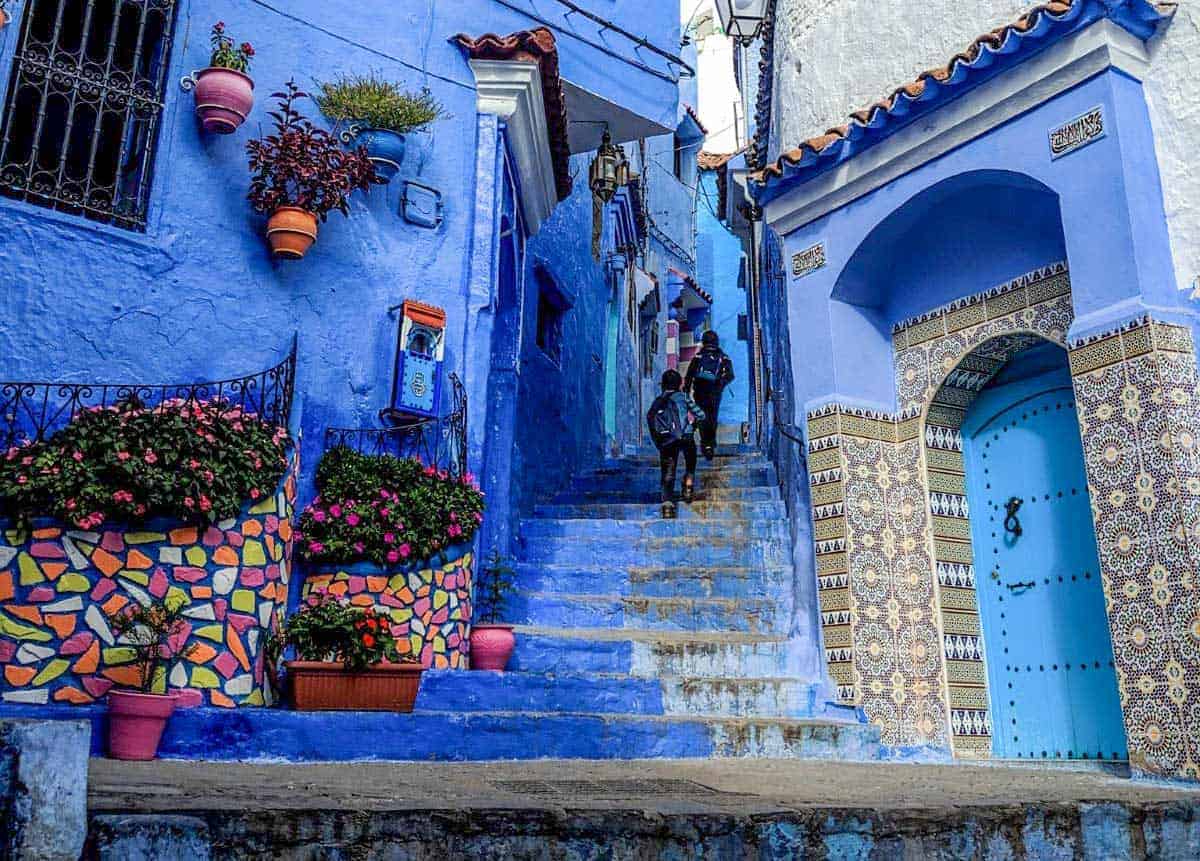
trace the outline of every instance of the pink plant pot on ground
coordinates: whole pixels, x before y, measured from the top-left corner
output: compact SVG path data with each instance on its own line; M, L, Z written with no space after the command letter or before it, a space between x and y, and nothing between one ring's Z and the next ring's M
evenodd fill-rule
M217 67L210 67L195 73L195 90L196 112L205 131L220 134L231 134L244 122L253 106L254 81L243 73L235 70Z
M109 721L108 744L110 758L125 760L152 760L156 758L158 747L167 722L174 710L176 703L176 695L147 694L134 691L114 689L108 693L108 717Z
M504 670L512 654L515 644L515 637L512 625L492 624L477 624L472 627L470 635L470 664L472 669L481 670Z

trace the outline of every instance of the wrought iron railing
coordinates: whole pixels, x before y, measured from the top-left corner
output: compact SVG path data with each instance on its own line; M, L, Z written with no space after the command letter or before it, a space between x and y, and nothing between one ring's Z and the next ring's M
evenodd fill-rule
M468 401L464 385L457 375L452 372L449 376L451 400L449 412L439 418L418 419L413 422L386 428L359 428L331 427L326 429L324 442L325 450L345 446L366 454L386 454L398 457L416 457L424 463L444 469L457 476L463 476L468 472L467 443Z
M68 424L76 415L85 410L131 402L151 410L168 401L215 402L253 414L270 423L287 427L295 389L296 343L294 339L289 355L276 366L252 375L217 381L167 385L70 383L0 382L0 448L41 441Z

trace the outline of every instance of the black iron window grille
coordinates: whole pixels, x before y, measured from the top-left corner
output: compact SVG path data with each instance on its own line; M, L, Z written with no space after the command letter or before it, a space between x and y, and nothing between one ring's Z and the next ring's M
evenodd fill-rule
M288 427L294 390L296 358L296 346L294 342L287 358L272 368L247 376L218 381L171 385L12 382L0 382L0 449L41 441L68 424L81 411L127 403L135 403L150 410L168 401L180 400L193 403L216 402L230 409L239 408L275 425Z
M400 426L385 428L354 428L330 427L325 430L324 446L326 450L344 446L365 454L378 455L390 455L401 458L416 457L424 463L447 471L458 478L468 473L468 443L467 438L468 404L465 388L457 374L449 373L451 410L440 418L429 418Z
M176 0L28 0L5 105L3 133L0 137L0 193L36 204L131 229L144 229L159 121L162 112Z

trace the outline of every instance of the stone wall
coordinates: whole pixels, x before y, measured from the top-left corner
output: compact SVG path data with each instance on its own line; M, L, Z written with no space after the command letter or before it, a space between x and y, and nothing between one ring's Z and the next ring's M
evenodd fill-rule
M401 568L387 569L368 563L316 568L307 575L303 587L303 597L307 599L317 588L348 599L353 606L373 608L391 619L392 629L402 653L419 660L428 669L467 669L469 653L469 630L472 613L472 574L474 558L469 547L458 547L437 560Z
M181 704L228 707L269 704L271 693L264 681L264 646L286 609L292 546L292 515L297 485L293 468L275 495L244 510L240 517L204 527L152 523L138 529L112 528L94 532L74 530L58 525L42 525L28 533L11 527L0 532L0 703L88 705L100 699L113 685L136 686L139 682L133 651L115 636L107 617L136 602L146 605L152 598L184 601L186 624L174 645L192 645L189 655L172 661L154 684L155 691L178 690Z

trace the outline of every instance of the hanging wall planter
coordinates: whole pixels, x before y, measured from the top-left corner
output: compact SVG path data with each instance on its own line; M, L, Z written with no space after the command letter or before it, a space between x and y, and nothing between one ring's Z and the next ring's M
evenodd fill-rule
M253 46L247 41L235 47L233 38L226 35L224 22L218 22L212 28L210 39L212 50L209 67L185 77L181 83L184 89L194 89L197 115L205 131L218 134L230 134L237 130L245 121L253 105L254 82L247 74L251 58L255 55Z
M302 259L307 251L316 240L318 233L318 222L315 215L299 207L285 206L276 210L268 220L266 235L272 251L275 256L291 259Z
M316 99L323 113L347 129L341 135L343 141L365 147L379 177L389 183L400 171L406 148L406 134L426 128L443 114L443 109L428 89L412 92L403 91L401 85L372 76L343 76L335 81L322 83Z

